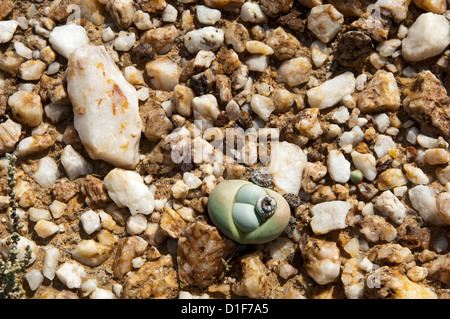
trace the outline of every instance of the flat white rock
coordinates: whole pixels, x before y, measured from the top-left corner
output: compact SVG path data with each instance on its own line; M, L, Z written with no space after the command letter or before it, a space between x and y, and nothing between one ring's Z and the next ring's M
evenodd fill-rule
M66 25L55 27L50 34L49 41L52 47L55 51L63 56L68 59L71 53L76 49L84 45L89 43L89 39L85 30L84 27L74 24Z
M292 193L296 195L299 193L301 187L303 172L307 162L307 156L299 146L285 141L279 142L272 143L271 155L271 159L267 169L272 176L274 184L279 190L281 192L285 194Z
M343 229L347 227L346 222L346 217L351 207L349 203L345 201L331 201L327 202L324 202L317 204L311 208L311 212L313 216L310 224L314 233L319 235L321 234L325 234L333 230L339 229Z
M312 108L324 109L335 105L341 101L343 97L354 92L356 87L356 81L352 72L346 72L337 76L332 79L328 80L319 86L312 88L307 91L308 102Z
M135 89L124 77L103 46L96 46L86 45L77 49L70 55L68 66L67 88L68 94L73 106L74 114L74 125L79 135L81 141L89 155L93 159L103 160L117 167L128 168L134 168L139 160L139 141L141 136L142 122L139 113L138 97Z
M153 212L154 208L154 195L144 183L143 178L138 173L128 170L117 168L115 168L106 175L104 179L104 184L110 197L119 208L127 207L132 215L141 214L147 215Z

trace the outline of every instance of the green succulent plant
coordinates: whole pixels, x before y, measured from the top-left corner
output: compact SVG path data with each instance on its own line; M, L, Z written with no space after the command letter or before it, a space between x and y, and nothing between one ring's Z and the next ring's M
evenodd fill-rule
M242 244L259 244L268 242L279 236L284 230L289 223L290 215L290 207L286 200L279 194L274 191L243 180L229 180L221 183L216 186L209 195L208 206L209 215L212 221L220 231L230 238Z
M19 257L18 243L20 239L19 231L23 226L16 212L18 206L16 200L15 193L13 189L16 184L15 171L15 164L17 159L14 155L6 154L6 156L9 162L8 169L8 194L10 198L9 205L11 209L10 214L12 221L11 229L12 233L10 237L11 241L11 247L8 260L4 261L0 256L0 299L22 299L25 293L22 287L20 277L23 271L28 265L31 258L31 249L27 246L25 255L21 260Z

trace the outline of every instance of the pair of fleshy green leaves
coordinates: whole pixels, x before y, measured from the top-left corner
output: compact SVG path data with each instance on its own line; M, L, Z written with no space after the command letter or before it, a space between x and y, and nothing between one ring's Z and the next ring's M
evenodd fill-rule
M248 181L238 180L231 180L223 182L216 186L210 194L208 202L208 207L209 215L213 223L226 235L232 239L243 244L256 243L264 243L272 240L279 236L284 230L288 224L290 216L290 207L284 198L279 194L269 189L261 187Z

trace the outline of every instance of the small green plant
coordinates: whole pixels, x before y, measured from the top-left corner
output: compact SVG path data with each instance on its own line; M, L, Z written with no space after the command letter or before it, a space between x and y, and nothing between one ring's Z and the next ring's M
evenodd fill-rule
M25 293L22 286L20 279L22 272L28 265L31 258L31 250L29 246L27 246L25 255L21 260L19 257L19 252L18 245L20 238L19 231L23 226L17 213L17 205L15 193L13 189L16 184L15 170L16 156L9 154L5 154L9 162L8 167L8 178L7 176L8 186L7 190L9 198L10 218L12 220L11 229L12 235L8 238L8 242L11 246L9 259L5 261L0 257L0 299L18 299L23 298Z

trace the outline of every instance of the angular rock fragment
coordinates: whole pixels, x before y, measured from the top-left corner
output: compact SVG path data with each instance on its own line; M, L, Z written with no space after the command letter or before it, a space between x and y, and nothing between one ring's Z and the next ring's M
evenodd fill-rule
M387 266L383 266L383 267L373 270L366 279L366 284L368 288L376 291L376 295L380 298L385 298L389 295L390 298L397 299L437 299L438 297L436 293L431 289L414 282L410 280L405 276L399 273L398 271Z
M261 3L261 8L266 15L272 18L279 16L280 14L288 12L292 7L294 3L294 0L262 0Z
M160 258L154 261L148 261L136 272L131 274L126 279L122 295L122 298L127 299L147 299L151 298L160 299L174 299L178 295L179 287L177 279L177 272L174 268L174 264L172 256L169 254L160 257Z
M235 283L232 287L233 292L240 296L245 296L251 298L262 298L269 290L270 286L267 274L268 269L262 260L263 258L263 253L259 250L247 254L241 258L241 265L243 273L241 280Z
M67 85L68 94L74 108L74 125L85 148L91 158L104 160L116 166L126 168L132 168L136 166L139 160L139 141L141 136L142 122L139 114L138 99L135 88L127 82L120 71L103 46L93 46L87 45L75 50L69 59Z
M150 83L153 88L157 90L169 91L173 90L176 85L179 84L181 69L178 64L169 60L161 59L156 60L147 62L145 67L146 73L150 79Z
M314 233L318 235L321 235L337 229L343 229L347 227L346 220L347 215L351 207L350 203L343 201L330 201L317 204L310 210L313 216L311 220L311 227Z
M305 260L305 267L308 274L314 281L320 285L324 285L333 281L340 275L340 253L336 243L306 236L301 241L299 247L302 255Z
M80 263L91 267L95 267L100 265L104 263L111 255L113 246L107 246L90 239L91 240L83 240L78 243L74 250L72 254L72 258Z
M113 271L114 277L120 280L123 279L128 271L132 270L132 260L144 254L147 248L148 244L145 240L140 237L136 236L130 236L123 239L119 242L118 248L113 265Z
M349 31L339 36L338 34L338 41L336 53L336 59L342 66L347 67L352 67L357 68L365 64L369 56L372 52L374 47L372 40L367 34L361 31Z
M155 52L159 54L165 54L170 51L179 32L175 26L171 24L163 27L149 30L144 33L139 41L143 44L146 43L151 45Z
M178 241L177 256L177 261L179 266L178 271L178 277L184 283L199 287L205 287L211 284L219 278L225 270L225 265L222 260L226 260L231 252L234 245L228 239L223 239L216 228L202 221L198 220L189 223L183 231Z
M15 122L9 119L4 122L0 124L0 155L9 152L13 150L20 137L22 133L22 126L18 123Z
M82 193L86 196L85 200L88 205L101 205L106 203L109 201L109 197L103 181L98 178L91 175L88 175L86 179L85 183L82 184L81 189Z
M144 132L145 137L151 141L158 141L170 133L173 129L173 125L162 108L161 108L150 111L147 118L146 125Z
M361 220L359 224L360 228L360 232L366 237L368 241L373 242L384 241L388 242L392 242L397 236L397 232L394 226L393 226L382 217L377 215L367 215Z
M121 28L126 29L134 22L134 18L136 10L134 4L134 0L111 0L107 2L105 9L106 9L109 13L113 19L116 24Z
M62 26L55 27L50 34L49 41L52 47L55 51L63 56L68 59L71 53L76 49L84 45L89 43L89 39L85 30L84 27L74 24L70 24Z
M366 113L371 112L394 111L398 110L401 105L400 91L398 87L397 82L392 72L387 72L383 70L378 70L375 74L359 97L357 103L360 110Z
M315 6L310 12L308 19L308 23L307 27L318 39L324 43L330 42L336 35L339 31L341 27L344 22L344 17L333 5L329 4Z
M307 156L299 146L285 141L273 143L271 145L271 159L267 168L269 173L272 175L274 184L278 189L281 192L285 194L292 193L297 195L300 190L302 183L302 175L307 162Z
M24 157L36 153L40 152L49 148L53 145L54 141L49 133L42 135L36 135L27 137L21 140L14 151L13 154L19 157Z
M303 57L299 57L284 61L281 65L278 70L278 77L279 81L287 84L288 86L293 87L300 85L309 81L310 73L312 69L312 65L307 59Z
M285 31L282 27L278 27L270 32L266 40L266 44L271 47L274 51L274 56L281 60L285 60L294 56L297 50L300 46L298 39L291 34Z
M225 43L232 46L234 50L239 53L245 51L246 47L246 42L250 40L250 37L247 28L243 25L234 21L226 28L224 35L224 39Z
M422 126L430 129L437 134L449 139L450 137L450 98L447 94L447 91L435 75L428 70L423 70L415 78L407 92L407 96L403 102L403 107L408 114Z

